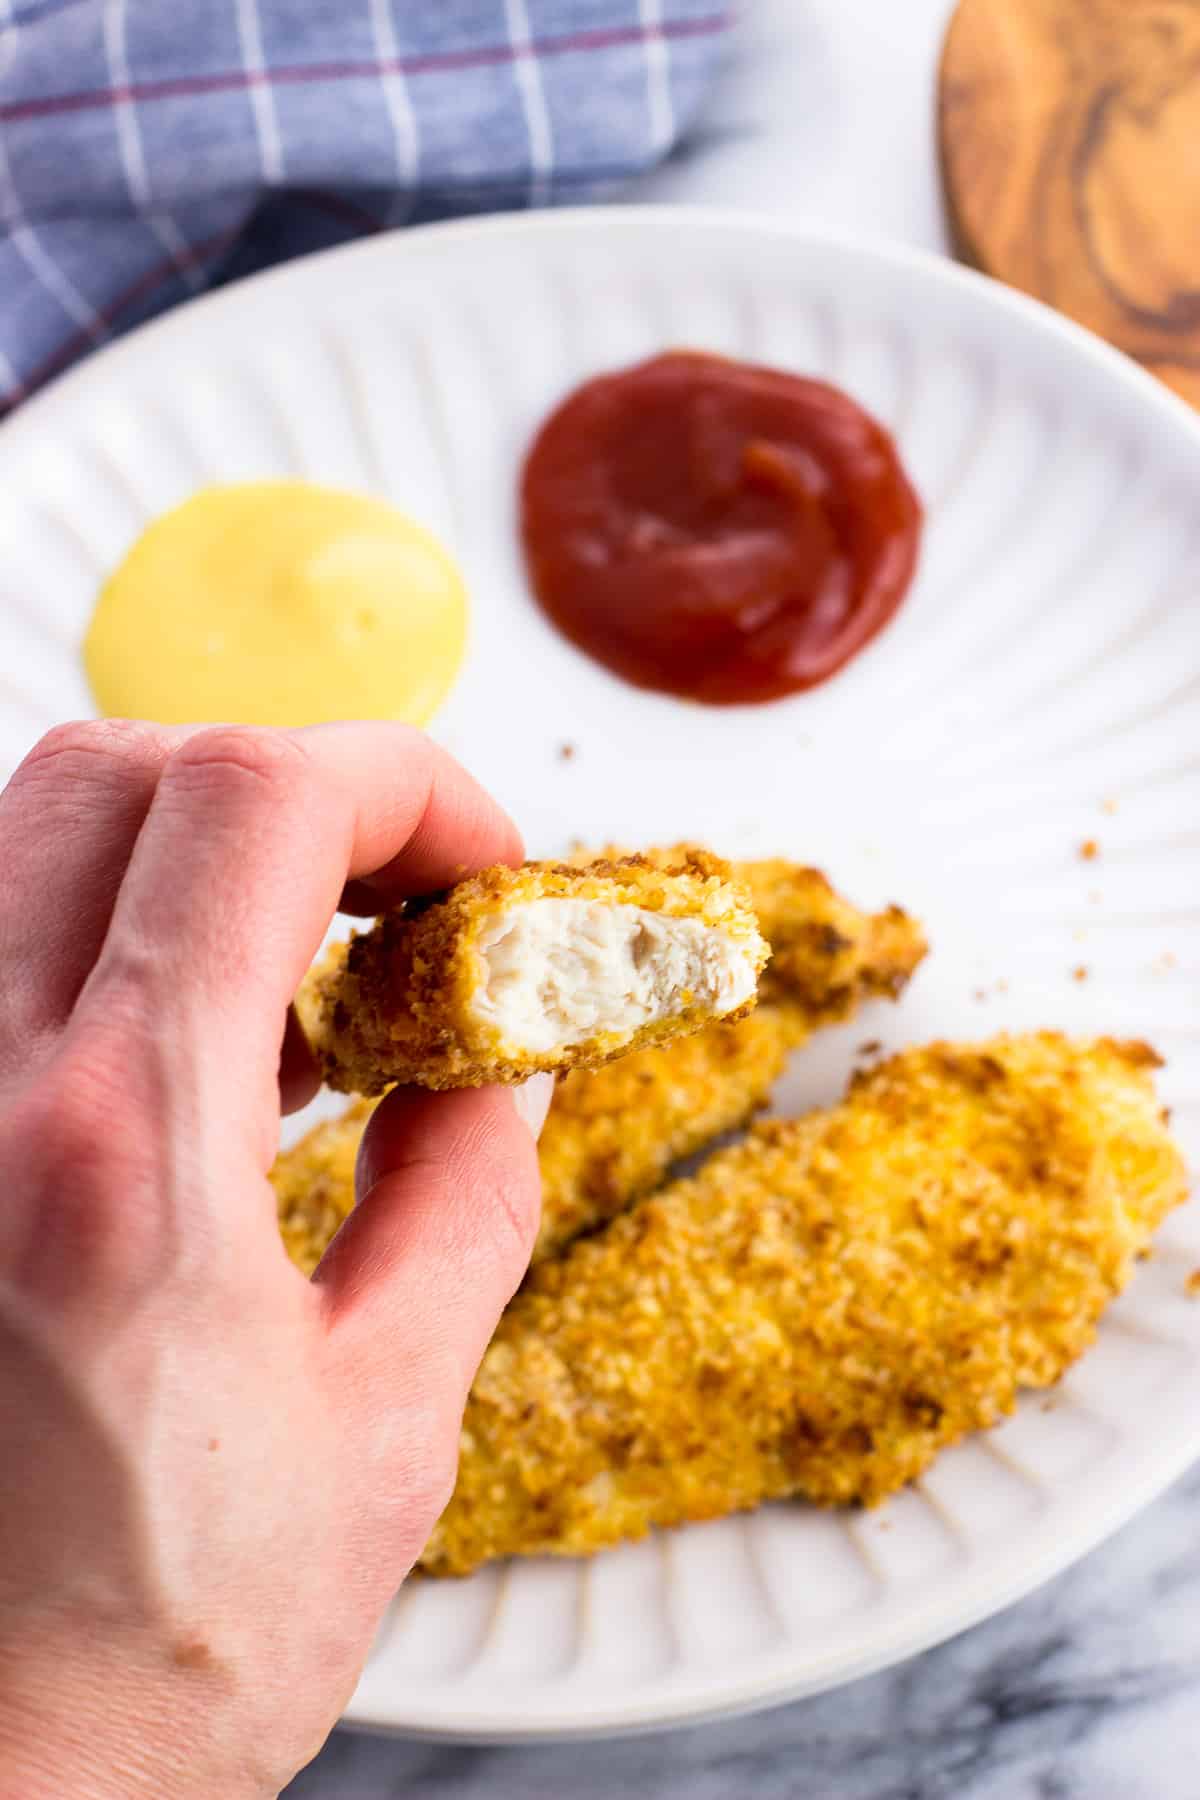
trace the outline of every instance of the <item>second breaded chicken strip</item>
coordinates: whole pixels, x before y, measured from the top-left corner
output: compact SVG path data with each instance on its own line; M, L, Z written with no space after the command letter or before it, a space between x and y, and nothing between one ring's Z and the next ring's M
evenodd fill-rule
M521 1081L534 1072L595 1066L642 1044L664 1042L750 1009L768 952L744 889L729 878L728 865L699 850L667 871L638 857L597 861L584 868L546 862L486 870L434 901L385 916L370 930L332 947L297 995L297 1012L330 1087L374 1095L397 1081L439 1088Z
M595 1071L572 1071L560 1080L540 1141L544 1209L534 1262L618 1214L658 1186L675 1164L760 1112L791 1051L819 1028L851 1015L865 999L898 997L927 950L921 926L895 906L876 914L865 914L836 892L820 871L782 861L734 863L734 874L750 891L773 956L759 984L768 998L743 1022L713 1025L684 1042L634 1053ZM651 859L678 859L679 849L649 852Z
M1092 1341L1098 1319L1167 1211L1186 1197L1186 1175L1149 1077L1158 1059L1145 1045L1040 1034L966 1048L942 1043L906 1053L855 1079L842 1104L800 1120L759 1126L749 1139L538 1269L505 1314L479 1370L464 1417L457 1488L421 1560L427 1573L463 1574L493 1557L530 1553L588 1553L656 1527L710 1518L797 1493L824 1504L877 1501L923 1472L940 1448L1009 1412L1021 1387L1051 1384Z
M748 888L761 932L771 945L772 957L760 984L760 997L791 1007L803 1037L820 1025L844 1018L861 1002L872 997L897 999L926 953L927 944L919 923L893 904L874 914L865 914L839 894L819 870L776 859L734 863L734 876Z
M747 1119L763 1105L794 1041L794 1024L776 1007L766 1005L738 1022L713 1024L692 1037L662 1047L635 1052L596 1071L571 1071L557 1086L539 1146L543 1193L541 1223L531 1258L534 1265L630 1204L660 1182L673 1162ZM353 1205L357 1151L376 1101L359 1098L338 1118L321 1122L276 1159L270 1176L276 1195L280 1232L292 1261L310 1275Z
M558 1081L538 1147L544 1198L533 1263L559 1252L576 1237L603 1224L661 1184L674 1164L722 1135L747 1123L766 1103L796 1041L796 1022L776 1005L759 1005L749 1017L734 1023L714 1023L687 1040L634 1053L595 1071L573 1070Z
M870 915L840 895L821 870L781 858L731 861L732 876L748 890L762 934L771 946L771 959L760 981L759 996L795 1008L800 1042L814 1027L846 1017L860 1002L873 996L897 999L929 948L919 922L894 904ZM641 851L644 860L664 870L681 868L702 850L687 842ZM584 867L595 853L580 849L572 860ZM605 846L605 857L623 854L614 846Z

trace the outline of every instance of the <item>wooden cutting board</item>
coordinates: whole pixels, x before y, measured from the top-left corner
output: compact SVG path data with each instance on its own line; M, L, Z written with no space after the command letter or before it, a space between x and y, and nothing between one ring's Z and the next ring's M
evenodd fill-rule
M1112 341L1200 408L1200 0L960 0L944 42L938 97L940 155L950 226L959 253L982 269L1047 301Z

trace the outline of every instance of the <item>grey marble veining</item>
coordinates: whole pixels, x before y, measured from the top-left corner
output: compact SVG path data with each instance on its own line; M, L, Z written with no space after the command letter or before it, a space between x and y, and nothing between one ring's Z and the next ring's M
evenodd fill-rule
M877 1677L755 1717L621 1742L513 1749L447 1748L337 1733L317 1760L289 1789L289 1800L687 1800L1129 1800L1200 1800L1200 1468L1090 1557L1025 1601L953 1641ZM637 191L643 199L752 208L942 249L932 130L933 80L948 0L749 0L728 75L693 140Z

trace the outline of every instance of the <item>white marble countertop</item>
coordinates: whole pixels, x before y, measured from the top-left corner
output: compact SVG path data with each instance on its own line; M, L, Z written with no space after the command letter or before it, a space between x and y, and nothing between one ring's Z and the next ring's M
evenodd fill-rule
M338 1734L288 1791L290 1800L597 1800L628 1794L643 1800L1010 1800L1196 1800L1200 1793L1200 1468L1102 1548L1031 1598L951 1642L880 1676L753 1718L620 1742L513 1749L446 1748ZM951 0L745 0L746 13L724 81L693 138L633 197L761 210L944 250L932 129L934 70Z

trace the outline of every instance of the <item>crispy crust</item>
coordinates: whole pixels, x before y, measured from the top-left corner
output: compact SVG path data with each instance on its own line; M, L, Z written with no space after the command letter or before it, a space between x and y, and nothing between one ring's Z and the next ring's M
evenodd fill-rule
M532 1261L555 1254L580 1233L596 1228L661 1183L675 1162L699 1150L720 1134L743 1125L763 1106L795 1040L793 1024L777 1007L760 1007L743 1021L714 1023L687 1040L636 1052L595 1071L571 1071L559 1081L538 1148L543 1184L542 1221Z
M279 1152L269 1175L275 1191L279 1229L289 1257L304 1274L311 1275L341 1224L354 1207L356 1154L375 1101L359 1097L340 1117L317 1124L290 1149Z
M634 1033L598 1032L582 1042L535 1054L510 1043L473 1008L487 968L476 942L480 929L506 907L552 896L633 905L671 917L696 919L746 944L761 971L769 952L760 935L745 889L729 879L728 864L697 850L668 871L639 857L595 860L586 867L531 862L516 870L497 866L455 886L443 898L382 917L371 930L333 946L307 978L296 999L297 1012L329 1085L342 1091L376 1095L397 1081L439 1088L519 1082L536 1072L596 1066L639 1046L667 1042L700 1028L715 1016L709 1004L699 1001ZM743 1016L749 1005L726 1016Z
M759 982L759 999L795 1008L799 1042L815 1028L848 1016L864 1000L871 997L898 999L929 947L919 922L894 904L875 914L866 914L842 897L820 870L783 859L732 861L731 874L748 892L762 933L771 947L771 959ZM645 860L666 871L685 866L702 851L695 845L684 843L642 851ZM581 864L595 854L581 849L576 853ZM607 846L603 855L620 855L618 848Z
M967 1048L944 1043L905 1053L856 1078L841 1105L798 1121L773 1123L538 1269L507 1311L482 1362L464 1418L458 1487L422 1558L427 1573L462 1574L491 1558L516 1553L587 1553L655 1527L709 1518L799 1492L820 1503L875 1502L921 1473L941 1447L1009 1412L1020 1387L1051 1384L1092 1341L1097 1321L1166 1212L1185 1198L1186 1176L1149 1078L1157 1058L1144 1046L1039 1034Z
M867 997L898 998L929 948L919 923L894 904L873 915L865 915L837 893L821 871L774 859L734 864L736 877L748 888L763 934L772 945L772 958L760 985L760 996L799 1009L806 1032L848 1016Z
M739 1023L710 1025L690 1040L624 1057L599 1070L571 1072L561 1079L539 1144L545 1197L535 1262L623 1211L663 1182L672 1165L747 1122L764 1106L789 1054L819 1028L851 1015L866 998L897 998L927 950L918 924L896 907L870 916L839 896L821 872L782 861L734 863L734 875L750 892L772 956L760 981L760 1003L754 1014ZM647 853L668 862L695 853L694 846Z
M762 1007L736 1023L717 1022L685 1040L632 1053L596 1071L571 1070L558 1083L539 1147L543 1192L541 1225L531 1258L534 1265L560 1250L577 1235L607 1220L660 1182L674 1162L748 1120L764 1103L794 1041L794 1025L777 1007ZM353 1204L356 1153L375 1101L359 1098L340 1118L321 1122L275 1160L270 1176L276 1194L280 1231L290 1258L306 1274L311 1274Z
M820 1026L853 1011L860 999L897 994L925 951L919 927L896 908L879 915L864 914L841 898L818 872L774 861L735 866L763 909L772 946L781 945L789 970L803 969L794 990L775 983L772 1001L737 1023L719 1022L673 1044L636 1051L593 1071L571 1070L560 1079L540 1143L543 1190L542 1225L533 1255L535 1263L624 1209L662 1182L674 1163L748 1120L763 1107L791 1049ZM292 1150L281 1153L272 1172L285 1242L296 1264L310 1274L353 1203L354 1157L371 1107L360 1101L341 1119L318 1125ZM678 858L680 852L658 851L650 856ZM793 954L796 945L808 946L802 960ZM825 929L836 922L836 946Z

